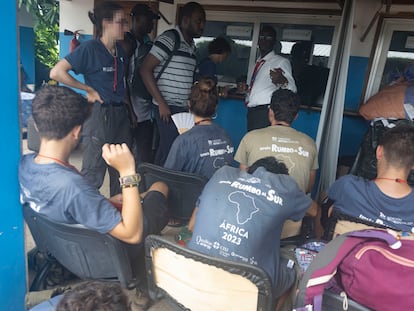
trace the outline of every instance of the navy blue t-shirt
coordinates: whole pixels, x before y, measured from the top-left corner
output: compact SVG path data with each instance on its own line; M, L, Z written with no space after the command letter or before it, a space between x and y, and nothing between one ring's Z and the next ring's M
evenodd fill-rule
M175 140L171 148L165 163L163 167L186 172L195 173L209 178L220 168L225 165L231 165L233 162L234 147L226 131L218 125L213 123L209 125L199 125L195 126L188 131L178 136Z
M36 154L23 155L19 165L19 178L21 198L21 204L27 203L37 212L47 216L56 221L71 224L82 224L90 229L95 230L101 233L107 233L120 223L122 219L120 212L95 188L90 185L83 176L73 168L65 167L57 163L43 164L38 164L33 161Z
M223 257L227 259L257 265L262 268L268 273L274 284L278 277L278 272L280 252L280 238L283 225L286 219L297 221L302 219L306 211L311 205L311 199L300 190L296 182L289 175L278 175L268 172L262 167L258 168L252 175L237 168L225 166L216 172L206 185L200 197L192 238L188 245L189 248L216 257Z
M126 59L124 55L124 51L120 45L116 44L116 58L110 53L99 39L93 39L82 43L82 44L71 53L64 58L72 65L72 70L77 74L83 74L85 79L85 84L91 87L98 92L104 102L115 102L119 103L124 101L126 92L125 83L125 72L124 68Z
M334 209L338 210L343 213L363 220L383 225L392 228L407 232L412 232L414 225L414 193L413 191L408 195L402 198L393 198L383 193L377 186L374 181L366 180L361 177L350 175L346 175L334 182L328 191L328 195L334 202Z
M216 64L208 57L207 57L200 62L196 69L195 76L195 81L196 81L203 77L207 77L212 78L217 84Z

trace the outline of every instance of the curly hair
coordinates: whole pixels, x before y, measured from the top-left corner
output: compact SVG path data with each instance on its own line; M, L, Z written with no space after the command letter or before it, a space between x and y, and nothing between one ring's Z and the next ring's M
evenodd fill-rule
M131 310L129 304L128 298L119 283L112 282L88 281L80 285L65 293L63 297L58 304L55 311L126 311Z
M208 44L208 51L209 55L214 54L223 54L225 53L230 54L231 52L231 46L229 42L225 38L221 37L217 37Z
M191 17L194 12L198 12L199 11L203 13L205 17L205 11L202 5L196 2L192 1L191 2L187 2L179 11L178 24L180 25L183 20L184 17Z
M265 157L260 159L256 161L249 167L247 171L249 174L253 174L256 170L256 169L260 167L264 167L267 171L276 174L281 174L288 175L288 170L286 166L283 162L279 161L275 158L271 156L267 157Z
M189 108L192 113L200 117L206 118L210 118L215 114L218 102L218 95L216 85L213 79L209 78L202 78L192 86L189 101Z
M83 124L89 116L91 111L91 106L84 97L80 94L67 87L61 86L52 86L48 85L41 88L36 94L32 103L32 115L40 136L49 140L54 139L58 140L64 138L75 126Z

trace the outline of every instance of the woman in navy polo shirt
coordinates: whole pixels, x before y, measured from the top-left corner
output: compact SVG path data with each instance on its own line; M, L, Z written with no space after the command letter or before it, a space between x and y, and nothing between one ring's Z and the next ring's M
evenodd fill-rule
M92 115L84 125L82 138L83 146L83 154L82 173L98 190L103 182L106 171L108 168L110 179L110 196L120 193L118 174L115 170L107 165L101 156L101 148L104 143L116 144L121 143L126 143L130 146L131 140L127 110L124 100L126 94L124 68L126 59L122 48L118 41L124 39L124 33L127 29L127 24L122 7L116 2L109 1L98 4L93 12L89 12L89 17L95 26L97 35L95 39L84 42L71 53L57 63L49 74L51 78L72 87L85 91L88 101L93 104ZM85 82L83 83L73 77L68 73L72 70L75 74L83 74Z

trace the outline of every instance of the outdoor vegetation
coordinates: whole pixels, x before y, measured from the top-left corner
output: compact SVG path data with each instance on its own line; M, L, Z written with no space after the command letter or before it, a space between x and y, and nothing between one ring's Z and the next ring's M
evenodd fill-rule
M34 20L35 46L35 56L36 62L48 68L50 68L56 64L59 59L58 47L59 33L59 0L19 0L19 7L25 7L28 13L32 15Z

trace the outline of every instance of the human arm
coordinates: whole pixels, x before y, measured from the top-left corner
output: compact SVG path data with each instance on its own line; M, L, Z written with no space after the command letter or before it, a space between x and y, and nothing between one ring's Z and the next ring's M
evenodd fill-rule
M306 193L311 193L313 189L316 177L316 170L311 170L310 172L308 185Z
M312 217L313 217L317 216L318 212L318 204L314 201L313 200L310 206L306 212L306 215Z
M239 167L241 169L239 170L247 171L248 170L248 166L245 164L240 163Z
M72 77L69 72L72 68L71 64L64 58L63 58L51 69L50 74L50 78L57 81L69 86L75 88L86 91L87 95L87 100L92 103L97 101L103 104L103 101L98 93L91 87L85 84L80 82Z
M297 88L292 72L291 66L289 61L285 58L277 58L271 63L270 73L270 77L272 81L276 86L285 88L297 93Z
M116 238L125 242L133 244L141 242L143 237L143 213L139 195L138 187L122 187L122 220L108 233ZM111 166L118 171L121 177L129 176L135 174L135 163L134 158L127 145L125 144L119 145L121 144L113 145L105 144L102 148L102 156L107 164Z
M195 207L194 209L191 217L188 224L188 230L192 232L193 232L194 227L195 223L196 215L198 211L198 207Z
M133 108L131 98L130 83L129 79L130 75L130 65L129 61L128 61L125 66L125 76L127 81L126 86L126 92L125 99L124 101L127 109L130 122L130 126L133 128L137 128L137 117Z
M171 112L160 91L157 85L156 81L154 77L154 69L160 64L160 60L150 53L146 57L140 69L140 73L143 81L148 91L151 95L158 105L159 109L160 118L166 122L168 121L171 114Z

